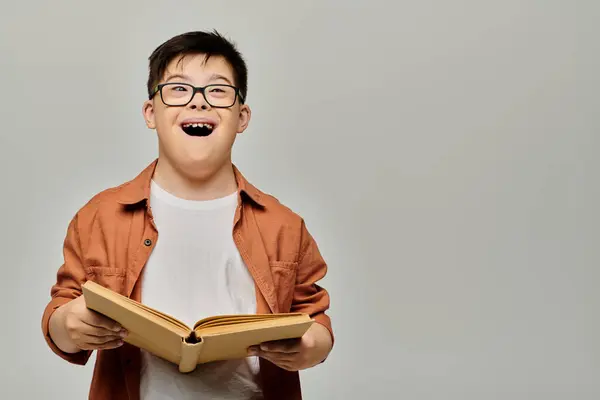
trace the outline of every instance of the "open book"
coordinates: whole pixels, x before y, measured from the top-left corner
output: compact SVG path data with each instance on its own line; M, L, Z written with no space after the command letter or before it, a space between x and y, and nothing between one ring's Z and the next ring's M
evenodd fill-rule
M267 341L298 338L304 334L314 321L306 314L300 313L274 314L228 315L210 317L200 320L191 328L170 316L155 310L104 287L92 281L87 281L82 287L87 307L114 320L123 326L129 334L124 341L180 366L178 371L185 373L193 371L198 364L220 360L237 359L247 357L247 348Z

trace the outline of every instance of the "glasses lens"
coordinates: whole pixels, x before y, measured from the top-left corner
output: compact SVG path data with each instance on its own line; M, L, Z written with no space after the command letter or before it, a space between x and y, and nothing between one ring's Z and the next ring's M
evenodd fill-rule
M173 106L182 105L187 104L191 100L193 93L193 86L185 84L176 83L172 84L167 84L162 87L162 93L161 91L162 98L165 104Z
M236 96L236 91L233 87L226 85L208 85L205 90L205 95L208 102L211 106L218 107L228 107L232 106L235 102Z

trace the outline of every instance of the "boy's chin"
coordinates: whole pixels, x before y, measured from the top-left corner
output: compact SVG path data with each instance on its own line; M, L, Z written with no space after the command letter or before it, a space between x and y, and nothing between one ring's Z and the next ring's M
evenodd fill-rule
M178 169L186 175L189 179L194 180L203 180L208 178L216 174L223 167L223 163L211 158L190 158L180 164Z

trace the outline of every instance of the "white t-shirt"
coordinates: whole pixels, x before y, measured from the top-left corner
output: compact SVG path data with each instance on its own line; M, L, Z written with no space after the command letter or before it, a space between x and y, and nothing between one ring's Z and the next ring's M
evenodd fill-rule
M150 204L159 235L158 240L143 271L142 284L142 303L173 316L191 327L196 321L209 316L224 314L252 314L256 312L256 298L254 282L237 249L232 237L233 221L237 203L237 191L226 197L208 201L195 201L180 199L162 189L152 180ZM177 366L142 350L141 400L184 399L262 399L257 383L258 361L257 357L199 365L194 372L187 374L180 373Z

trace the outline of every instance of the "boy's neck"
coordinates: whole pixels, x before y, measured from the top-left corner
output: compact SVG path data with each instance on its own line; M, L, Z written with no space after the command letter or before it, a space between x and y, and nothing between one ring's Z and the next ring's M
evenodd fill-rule
M152 179L163 189L177 197L188 200L211 200L227 196L237 191L237 185L231 161L226 163L212 174L199 178L193 178L184 174L172 165L169 161L159 157Z

